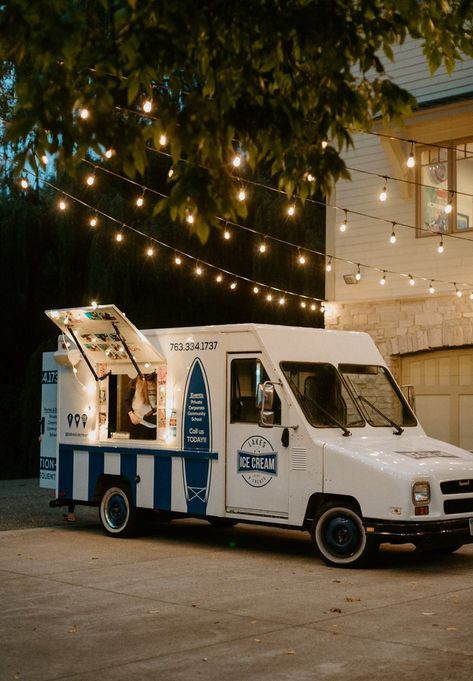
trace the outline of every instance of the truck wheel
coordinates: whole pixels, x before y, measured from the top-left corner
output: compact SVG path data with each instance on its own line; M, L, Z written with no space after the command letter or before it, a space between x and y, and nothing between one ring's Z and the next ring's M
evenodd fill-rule
M133 536L137 533L138 525L137 510L133 505L128 490L118 485L108 488L105 492L102 497L99 510L101 524L106 534L115 537L129 537Z
M336 567L360 567L366 564L376 551L378 547L366 534L360 517L354 509L348 506L344 506L339 503L331 503L322 507L314 520L312 535L315 546L322 558L328 565Z

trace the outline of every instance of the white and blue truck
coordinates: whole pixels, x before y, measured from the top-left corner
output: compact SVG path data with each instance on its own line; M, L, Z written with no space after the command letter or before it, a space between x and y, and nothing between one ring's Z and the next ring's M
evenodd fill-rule
M138 532L142 522L153 511L167 518L199 517L216 524L256 523L309 531L317 553L331 566L352 567L366 564L382 543L412 543L418 548L447 553L473 541L473 453L426 436L371 338L364 333L253 324L243 324L139 331L114 305L48 310L47 315L60 328L58 351L44 355L41 467L41 485L56 489L52 505L96 505L104 531L112 537L128 537Z

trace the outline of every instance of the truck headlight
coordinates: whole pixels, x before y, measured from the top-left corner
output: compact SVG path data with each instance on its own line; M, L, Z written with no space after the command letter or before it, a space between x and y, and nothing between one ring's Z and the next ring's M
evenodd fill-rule
M430 485L428 481L418 481L413 484L412 489L412 497L414 505L418 506L421 505L425 505L430 503Z

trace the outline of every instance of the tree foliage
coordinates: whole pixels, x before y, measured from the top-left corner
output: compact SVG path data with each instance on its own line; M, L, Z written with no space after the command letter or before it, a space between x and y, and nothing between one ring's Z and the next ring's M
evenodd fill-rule
M427 60L433 71L443 63L450 71L462 53L472 55L472 3L468 0L228 0L51 0L47 2L10 0L0 8L0 59L16 66L16 109L8 128L9 140L19 146L16 155L17 170L25 163L34 166L45 152L57 155L58 167L72 169L91 149L101 157L106 149L114 148L113 166L130 177L142 177L149 162L149 146L160 149L161 135L166 134L174 171L168 187L169 198L159 201L156 211L167 210L173 219L183 220L190 211L196 218L191 228L205 241L216 216L233 220L244 216L245 206L236 199L235 170L230 162L235 152L241 153L247 173L264 171L290 197L294 192L303 198L315 192L326 192L335 179L348 175L339 152L352 143L350 130L369 128L374 115L389 121L406 114L414 104L413 98L387 78L384 62L393 58L392 48L410 36L420 39ZM148 117L141 112L144 98L152 98L153 110ZM79 114L81 107L91 111L86 121ZM317 179L309 183L308 172Z

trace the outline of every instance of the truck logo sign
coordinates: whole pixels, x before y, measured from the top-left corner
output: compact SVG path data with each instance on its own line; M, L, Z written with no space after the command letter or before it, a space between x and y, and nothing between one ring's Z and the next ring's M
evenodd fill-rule
M247 438L237 452L237 471L250 486L258 488L267 485L273 477L277 476L277 458L278 454L267 439L259 435Z

